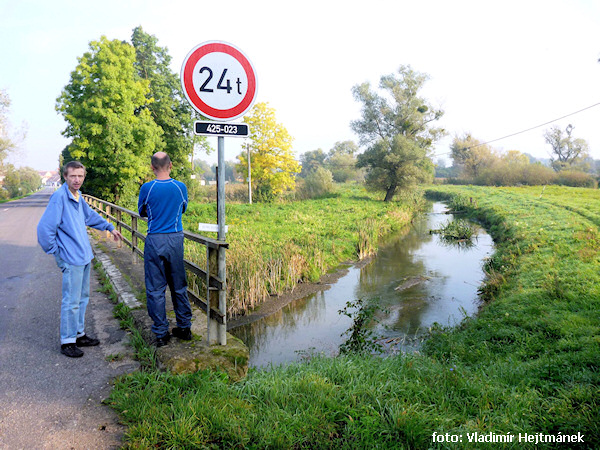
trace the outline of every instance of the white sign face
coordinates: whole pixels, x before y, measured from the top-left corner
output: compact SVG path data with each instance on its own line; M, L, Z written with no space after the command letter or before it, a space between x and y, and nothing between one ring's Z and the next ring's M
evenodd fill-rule
M212 41L198 45L187 55L182 66L181 79L183 89L188 100L195 109L203 115L211 119L224 121L233 120L242 116L251 108L256 96L256 78L252 64L239 50L230 44L218 41Z

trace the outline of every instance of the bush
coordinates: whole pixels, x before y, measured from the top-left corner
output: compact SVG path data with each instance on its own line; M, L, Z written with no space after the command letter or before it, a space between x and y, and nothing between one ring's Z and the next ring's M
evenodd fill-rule
M201 186L196 182L189 184L188 188L189 196L191 201L202 203L211 203L217 201L217 185L209 185ZM231 202L240 203L248 203L248 185L244 183L227 183L225 186L225 199L227 203Z
M320 197L332 193L334 189L333 177L332 174L329 170L319 167L319 168L309 173L305 180L303 188L303 198L313 198Z
M587 173L575 170L563 170L558 173L558 184L573 187L578 187L597 188L597 182L592 175Z

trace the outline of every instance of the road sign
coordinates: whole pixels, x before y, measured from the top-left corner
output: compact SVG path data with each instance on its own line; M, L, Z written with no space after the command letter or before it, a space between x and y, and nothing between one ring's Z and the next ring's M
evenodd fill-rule
M235 137L247 137L249 134L249 129L247 124L235 123L224 123L200 121L196 121L194 124L194 131L196 135L218 136Z
M231 44L220 41L210 41L198 45L190 51L184 60L181 71L181 81L184 92L191 105L205 117L218 121L229 121L243 116L251 107L255 101L257 90L257 82L254 69L249 59L236 47Z

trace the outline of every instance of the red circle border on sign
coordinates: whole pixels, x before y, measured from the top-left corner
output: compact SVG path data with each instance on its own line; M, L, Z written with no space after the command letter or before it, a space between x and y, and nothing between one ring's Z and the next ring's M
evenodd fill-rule
M181 77L185 95L193 106L202 114L214 120L232 120L237 118L244 114L252 104L254 100L256 91L256 79L253 67L250 62L243 53L229 44L222 42L209 42L200 45L191 51L189 55L185 59ZM246 94L240 103L234 107L226 110L213 108L202 101L196 92L193 83L193 71L199 59L209 53L213 53L218 52L227 54L235 58L242 66L246 74L248 81L248 89Z

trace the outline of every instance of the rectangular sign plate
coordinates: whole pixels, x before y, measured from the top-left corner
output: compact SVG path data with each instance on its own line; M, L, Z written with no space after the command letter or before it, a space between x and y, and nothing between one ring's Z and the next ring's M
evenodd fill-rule
M218 232L218 224L213 224L199 223L198 231L214 232ZM225 232L229 231L228 230L228 225L225 225Z
M194 130L196 135L215 136L245 137L249 136L249 129L247 124L233 123L208 122L202 121L196 121L194 124Z

